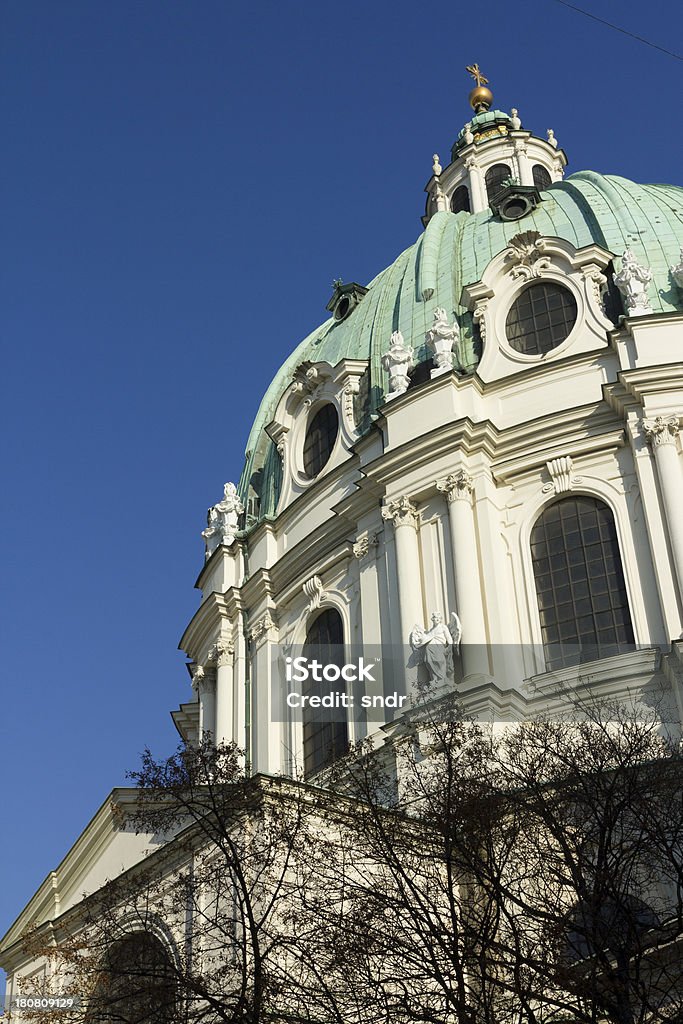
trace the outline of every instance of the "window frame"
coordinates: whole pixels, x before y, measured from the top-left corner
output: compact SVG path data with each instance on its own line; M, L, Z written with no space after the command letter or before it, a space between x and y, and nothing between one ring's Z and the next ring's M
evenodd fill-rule
M351 733L348 712L343 721L335 720L340 714L340 709L334 709L338 713L328 721L323 720L317 728L313 729L309 709L303 707L301 714L301 733L303 774L305 778L309 778L328 768L348 750L351 739ZM305 636L302 647L302 653L305 657L308 651L316 649L316 644L311 639L312 630L325 618L334 615L338 629L339 642L328 641L326 646L339 648L346 661L346 632L344 618L337 606L328 604L318 609L307 619ZM302 685L301 693L305 695L313 692L318 688L328 690L330 685L310 680ZM321 756L311 765L306 743L311 741L311 730L314 743L312 754L323 752ZM333 734L330 744L323 737L329 732ZM341 680L334 686L340 691L344 685ZM332 749L332 757L326 757L325 753L327 749ZM322 743L316 743L318 734L323 734ZM321 717L325 709L316 709L316 714Z
M526 550L525 564L528 569L528 587L529 597L535 611L535 619L545 672L571 670L590 660L600 660L631 652L637 646L637 610L632 597L629 582L628 559L624 557L624 548L617 511L604 495L582 489L556 495L535 509L528 521L522 541ZM534 554L532 550L535 532L543 517L553 508L565 502L580 502L581 500L593 502L596 506L609 511L613 532L615 563L621 575L624 593L624 603L618 608L626 610L631 639L621 639L610 644L605 640L600 640L596 616L607 612L593 606L588 617L593 616L595 637L593 644L596 650L595 658L574 661L568 660L560 653L553 658L549 654L548 647L561 645L561 641L549 642L543 620L543 612L548 610L541 607ZM582 564L586 566L586 582L589 588L587 599L592 602L594 596L603 597L603 595L591 592L588 571L591 559L585 558ZM578 631L576 639L565 638L565 643L577 647L580 643ZM570 593L570 601L574 606L575 624L578 620L574 594ZM606 650L612 645L618 648L624 646L627 650ZM571 590L569 579L563 589ZM552 576L552 570L543 575ZM617 606L610 605L610 612ZM557 601L552 607L557 608ZM606 593L611 596L612 590Z
M543 276L525 282L524 286L515 293L508 305L505 313L504 328L505 345L518 356L530 360L538 360L543 359L555 353L568 343L579 323L580 309L576 294L562 282L552 278ZM575 313L574 319L572 324L563 340L549 348L540 351L528 352L515 348L510 338L508 328L508 322L514 308L523 298L526 294L537 288L554 288L566 293L573 302Z
M341 418L336 404L331 401L324 401L309 411L306 419L301 446L301 470L303 477L309 484L320 478L333 457L338 443L342 428ZM326 457L315 473L310 473L307 464L307 446L314 422L327 409L334 413L336 428L335 434Z

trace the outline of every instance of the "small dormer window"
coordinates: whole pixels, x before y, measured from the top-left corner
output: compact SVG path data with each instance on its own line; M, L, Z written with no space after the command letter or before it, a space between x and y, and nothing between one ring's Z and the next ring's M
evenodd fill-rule
M367 288L354 282L344 283L340 280L334 280L333 285L334 289L333 294L326 307L332 314L336 321L343 321L353 310L367 292Z
M306 476L312 479L318 476L329 460L338 436L339 426L338 414L335 406L328 402L319 409L313 416L308 426L305 439L303 453L303 466Z

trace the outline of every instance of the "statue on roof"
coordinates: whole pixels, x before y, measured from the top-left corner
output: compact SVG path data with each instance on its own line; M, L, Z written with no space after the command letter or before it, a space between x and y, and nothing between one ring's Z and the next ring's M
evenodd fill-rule
M222 500L207 510L207 528L201 532L206 545L206 552L205 556L207 560L220 545L228 546L233 543L239 528L239 517L244 511L244 506L241 501L234 483L229 482L224 485L224 496Z

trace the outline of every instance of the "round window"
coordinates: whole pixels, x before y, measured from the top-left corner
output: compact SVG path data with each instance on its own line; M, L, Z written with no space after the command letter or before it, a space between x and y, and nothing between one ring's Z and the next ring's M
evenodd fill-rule
M506 323L506 336L511 347L517 352L527 355L541 355L553 350L565 341L576 323L577 315L577 306L575 298L566 288L551 282L544 282L530 285L516 298L507 316Z
M329 403L322 406L313 416L308 426L303 451L303 463L305 475L314 479L321 471L329 460L337 438L339 425L337 410L334 405Z

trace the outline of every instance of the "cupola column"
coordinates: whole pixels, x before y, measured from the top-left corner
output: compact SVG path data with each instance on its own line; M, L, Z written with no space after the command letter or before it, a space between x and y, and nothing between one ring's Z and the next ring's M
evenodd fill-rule
M382 509L382 516L385 521L392 521L394 525L398 584L399 610L401 631L401 644L408 645L410 632L416 624L421 626L424 621L421 572L418 539L419 512L406 495L387 501Z
M481 171L476 159L473 155L466 160L466 167L469 173L469 180L471 207L473 213L477 213L485 210L487 206L486 191Z
M514 155L520 184L524 186L533 186L534 184L532 165L527 152L527 146L524 139L516 139L514 145Z
M271 610L267 610L255 623L249 634L251 645L251 749L252 769L255 773L262 772L274 775L282 770L281 758L282 748L281 729L283 720L282 687L274 684L271 644L276 644L278 640L277 626Z
M474 518L472 478L461 469L436 483L437 489L446 494L448 502L448 512L450 535L454 564L457 610L463 626L463 633L461 649L464 675L490 673L489 664L476 531Z
M679 416L671 415L642 420L642 430L654 456L664 509L664 515L669 536L680 597L683 601L683 468L678 450Z

